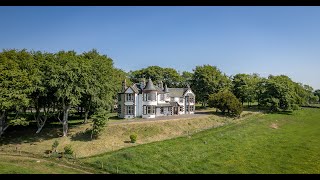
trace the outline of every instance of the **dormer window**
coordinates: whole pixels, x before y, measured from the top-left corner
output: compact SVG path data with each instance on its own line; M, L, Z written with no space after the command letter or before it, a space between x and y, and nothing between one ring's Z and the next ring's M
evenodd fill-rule
M129 93L131 94L126 94L126 101L133 101L134 99L134 94Z

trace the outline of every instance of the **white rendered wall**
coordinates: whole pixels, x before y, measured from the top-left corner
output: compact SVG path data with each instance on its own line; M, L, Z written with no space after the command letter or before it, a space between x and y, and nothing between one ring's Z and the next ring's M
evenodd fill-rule
M142 94L139 94L137 97L137 102L136 100L137 104L137 112L136 116L140 117L141 116L142 116L143 109L142 102Z

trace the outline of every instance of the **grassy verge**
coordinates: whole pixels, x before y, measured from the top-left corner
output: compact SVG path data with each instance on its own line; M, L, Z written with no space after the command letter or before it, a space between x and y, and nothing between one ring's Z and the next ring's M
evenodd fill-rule
M320 173L320 120L320 110L308 108L291 113L271 114L251 117L245 121L238 121L222 127L207 130L190 136L177 138L169 140L141 145L83 159L81 159L89 165L113 173L264 173Z

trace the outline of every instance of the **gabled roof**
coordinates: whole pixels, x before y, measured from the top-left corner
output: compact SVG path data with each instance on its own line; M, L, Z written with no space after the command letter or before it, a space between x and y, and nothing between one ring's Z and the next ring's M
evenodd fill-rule
M139 93L139 89L136 84L133 84L131 87L135 93Z
M125 93L129 88L133 90L133 92L138 94L139 92L139 91L136 85L134 84L131 86L126 88L122 93Z
M151 79L149 78L148 82L147 83L145 88L144 89L144 90L151 91L157 91L157 90L153 83Z

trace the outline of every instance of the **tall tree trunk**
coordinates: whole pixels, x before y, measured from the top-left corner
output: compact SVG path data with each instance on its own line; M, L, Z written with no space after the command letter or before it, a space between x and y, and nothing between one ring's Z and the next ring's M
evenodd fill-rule
M71 107L70 105L66 105L64 99L62 100L63 106L63 118L62 122L63 128L63 135L64 137L67 136L68 128L68 113Z
M81 105L80 110L80 118L84 117L83 116L83 107Z
M0 138L6 129L7 129L8 125L6 123L7 116L6 118L7 114L6 111L2 111L1 113L0 120Z
M68 128L68 113L69 109L67 106L63 111L63 123L62 121L63 127L63 136L67 136Z
M84 123L87 123L88 115L91 108L91 101L92 99L90 95L88 99L88 103L87 106L85 108L85 112Z
M88 110L86 107L84 117L84 122L82 123L87 123L88 116L89 112L89 108Z
M91 107L91 103L89 102L88 106L85 108L85 112L84 123L87 123L88 115ZM91 101L91 98L90 99Z
M40 124L38 124L38 128L36 132L36 133L40 133L40 132L43 128L47 119L47 117L45 114L43 122Z
M44 111L43 120L42 119L40 115L40 111L37 117L37 124L38 130L37 128L36 134L40 133L40 132L43 128L46 122L47 118L47 114L49 110L49 107L46 112L46 109L44 106L43 111Z

